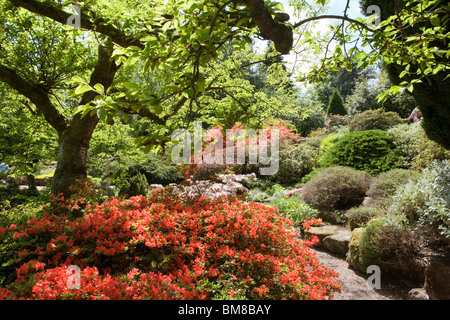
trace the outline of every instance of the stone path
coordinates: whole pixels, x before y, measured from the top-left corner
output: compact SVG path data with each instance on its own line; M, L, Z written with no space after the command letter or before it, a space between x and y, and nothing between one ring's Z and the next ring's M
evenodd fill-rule
M364 275L350 268L349 265L342 257L334 255L326 251L322 248L312 248L312 251L316 253L316 256L320 263L329 267L339 273L339 280L342 284L340 293L335 294L334 300L403 300L407 299L407 293L399 291L401 290L392 286L384 286L381 278L381 289L371 289L367 284L367 278L370 274Z
M316 235L320 240L319 244L312 248L321 264L329 267L339 273L339 279L342 284L341 289L341 293L335 295L334 300L403 300L407 299L407 292L403 292L397 288L383 283L383 279L381 277L381 289L373 289L368 286L367 279L371 274L363 274L351 268L345 259L351 235L350 229L346 227L334 225L322 225L319 227L311 227L310 231L305 233L309 236Z

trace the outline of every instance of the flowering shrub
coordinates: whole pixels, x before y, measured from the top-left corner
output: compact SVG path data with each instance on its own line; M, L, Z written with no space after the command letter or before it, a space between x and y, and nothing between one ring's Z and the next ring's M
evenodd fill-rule
M71 219L67 216L46 213L19 226L13 225L0 229L0 241L11 238L17 243L28 244L16 253L22 263L16 267L16 279L0 288L0 299L211 299L215 298L238 299L319 299L332 298L334 293L340 290L340 284L336 279L337 273L325 266L321 266L308 246L315 240L301 242L294 239L299 235L292 227L292 222L279 214L277 209L254 203L246 203L234 197L198 198L193 201L182 194L175 195L168 189L154 190L151 197L138 196L127 199L113 199L102 204L87 204L83 216ZM80 288L69 289L67 268L70 264L80 267Z
M185 175L192 175L195 180L207 180L214 174L223 170L229 165L243 173L258 172L260 164L249 164L249 161L245 161L245 164L239 164L237 160L237 150L245 146L245 156L247 160L249 159L249 146L258 146L258 151L260 146L261 138L264 135L261 129L255 130L256 136L250 136L246 135L243 137L239 134L246 130L244 126L236 123L229 131L219 125L208 130L203 136L201 154L195 153L191 158L191 164L183 166ZM278 130L279 140L279 146L280 150L293 144L299 137L293 130L281 124L277 125L268 125L263 127L267 134L267 148L270 148L270 144L272 140L272 132ZM225 148L227 148L227 141L234 141L233 145L228 147L234 148L234 158L233 163L228 163L232 161L226 159L226 155ZM223 148L223 159L216 158L215 150L221 147ZM205 157L209 157L216 160L221 163L205 163ZM203 158L203 162L199 161Z

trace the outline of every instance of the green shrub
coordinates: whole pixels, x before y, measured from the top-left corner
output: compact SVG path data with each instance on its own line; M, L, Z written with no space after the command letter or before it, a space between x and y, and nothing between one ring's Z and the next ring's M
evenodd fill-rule
M410 125L408 124L400 124L393 127L387 130L389 136L392 140L395 146L394 151L405 159L402 167L410 167L412 163L417 156L419 151L419 144L423 131L419 122Z
M249 190L246 196L250 201L261 202L266 199L272 196L268 193L258 188L254 188Z
M394 196L390 209L392 213L402 215L414 226L424 228L429 231L432 235L445 240L450 240L450 160L444 161L435 161L427 167L422 176L417 182L411 181L405 185L398 188Z
M274 175L270 176L270 180L285 184L293 184L301 181L304 176L314 170L319 156L319 150L304 143L294 146L288 147L281 152L279 158L279 167L278 172Z
M387 206L390 204L392 196L395 194L396 189L400 186L405 184L409 182L410 180L415 182L419 179L422 174L418 171L402 169L394 169L389 171L381 173L373 179L369 189L366 195L371 198L369 205Z
M303 186L304 189L301 196L304 201L308 204L322 212L331 212L337 210L347 210L361 204L370 185L370 178L368 174L348 167L331 167L323 170L316 175Z
M345 136L345 133L340 132L342 133L332 133L327 135L321 139L319 147L320 153L319 164L322 160L322 159L326 153L330 148L332 146L336 143L343 137Z
M377 130L386 130L396 125L403 123L402 119L397 113L393 112L386 112L382 109L377 109L373 110L368 110L356 115L350 122L348 126L350 132L358 131Z
M298 133L303 137L307 137L311 132L320 128L324 128L325 126L325 114L322 112L315 112L311 114L307 118L303 119L295 119L292 121L294 124Z
M333 90L328 106L327 111L328 116L329 115L347 115L347 108L345 107L343 99L338 90Z
M320 172L326 169L327 168L318 168L316 169L303 177L302 180L302 182L303 184L309 181L310 180Z
M377 130L370 130L368 131L352 132L347 134L341 138L327 150L320 162L321 167L340 166L346 166L365 171L371 174L375 174L393 169L399 166L404 159L393 151L395 146L385 131Z
M346 211L345 215L347 218L348 223L352 231L357 228L365 227L368 222L376 217L380 217L386 214L385 210L376 207L364 206L355 207L350 209Z
M309 220L312 218L317 218L319 214L317 210L313 208L304 202L294 198L280 197L271 202L271 204L277 207L282 215L291 220L296 227L300 227L305 220Z
M159 184L166 185L178 182L182 180L183 176L174 165L170 165L165 157L151 153L131 157L124 160L120 159L116 159L111 162L106 169L103 178L109 180L121 190L125 191L130 187L131 179L139 174L145 175L146 180L146 184Z
M364 270L371 265L379 266L383 275L390 277L398 277L419 283L423 283L424 277L424 266L420 258L421 252L423 245L422 239L408 228L404 226L401 220L393 215L375 220L369 223L361 235L359 242L359 251L358 256L359 262Z
M128 180L124 183L120 190L120 193L129 197L140 195L145 195L147 194L149 189L149 185L147 179L144 174L143 174L139 172L137 174L133 176Z
M346 115L345 115L331 114L333 115L329 115L328 119L326 120L326 124L327 132L330 133L334 132L337 129L335 128L344 127L348 125L350 121L350 117Z
M427 138L426 134L422 130L418 145L418 154L415 159L412 165L414 167L420 168L424 168L436 160L450 160L450 150L447 150L435 142Z

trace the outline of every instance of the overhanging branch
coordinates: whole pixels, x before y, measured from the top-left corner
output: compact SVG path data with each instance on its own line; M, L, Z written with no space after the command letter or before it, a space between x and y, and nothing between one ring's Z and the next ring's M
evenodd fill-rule
M44 116L47 122L59 133L65 130L68 124L67 120L57 109L50 100L50 99L46 91L42 88L27 81L21 77L13 70L3 65L0 65L0 79L21 94L29 99Z
M107 36L115 43L123 47L136 46L142 48L146 47L139 40L129 37L120 30L111 25L106 23L106 21L99 19L92 21L88 19L86 14L82 14L80 18L81 28L101 33ZM21 7L40 16L44 16L62 24L66 24L68 19L72 14L58 8L50 4L34 0L7 0L17 7Z
M350 18L346 16L332 15L320 15L322 16L311 17L300 21L295 24L294 23L293 29L295 29L309 22L318 20L327 19L333 19L342 20L355 24L360 27L368 31L372 31L373 32L374 30L365 24L360 21L353 19Z

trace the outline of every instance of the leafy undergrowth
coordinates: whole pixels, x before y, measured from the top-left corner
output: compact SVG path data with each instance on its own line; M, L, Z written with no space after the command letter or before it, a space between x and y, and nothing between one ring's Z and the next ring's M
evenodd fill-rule
M5 257L16 263L14 280L5 282L0 290L0 299L327 299L340 290L337 273L325 266L321 266L309 247L314 241L297 241L298 234L292 226L292 222L280 215L277 209L254 203L247 203L237 198L221 197L213 200L204 198L193 199L176 196L167 189L153 191L150 197L138 196L127 199L113 199L101 204L87 204L82 217L74 218L59 214L46 213L19 226L13 225L0 229L0 243ZM69 285L75 278L67 269L75 264L80 270L79 287ZM315 222L305 222L306 228ZM72 205L65 201L66 210Z

